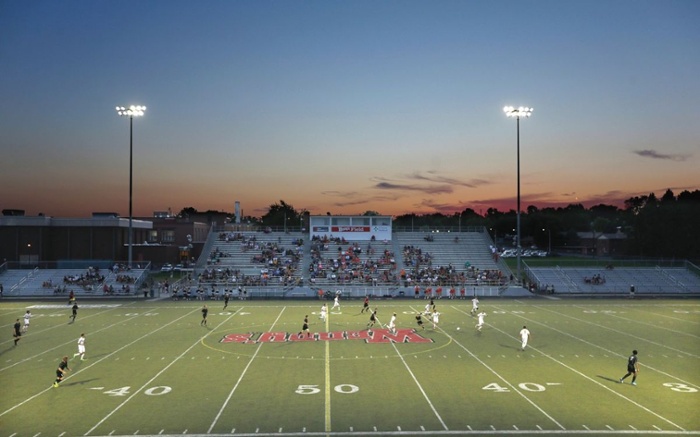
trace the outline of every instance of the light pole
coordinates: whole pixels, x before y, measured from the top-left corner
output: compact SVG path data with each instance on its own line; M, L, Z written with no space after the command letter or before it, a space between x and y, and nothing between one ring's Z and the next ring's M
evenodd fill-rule
M530 117L533 108L523 107L514 108L513 106L507 106L502 109L508 117L516 117L517 147L517 214L516 218L517 238L516 246L517 262L517 281L521 282L521 228L520 223L521 205L520 182L520 117Z
M546 228L548 229L543 228L542 231L545 231L545 229L548 233L548 255L551 255L551 229Z
M116 110L119 116L124 116L129 118L130 137L129 156L129 218L128 241L128 267L130 270L132 266L133 240L133 232L132 228L133 216L132 204L133 194L133 118L143 116L146 110L146 106L132 105L129 108L117 106Z

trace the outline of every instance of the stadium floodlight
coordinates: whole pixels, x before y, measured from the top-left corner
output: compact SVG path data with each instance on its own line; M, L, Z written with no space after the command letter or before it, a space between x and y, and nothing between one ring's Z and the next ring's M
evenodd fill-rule
M520 106L521 107L516 108L512 106L506 106L502 109L508 117L516 117L517 147L517 186L516 235L517 274L516 281L521 282L521 228L520 221L521 209L520 175L520 130L519 126L521 117L530 117L533 110L533 108Z
M127 265L130 270L132 268L133 250L133 231L132 227L133 217L132 203L133 199L133 118L144 116L146 110L146 106L136 105L132 105L128 107L117 106L116 109L118 116L124 116L129 118L130 139L129 152L129 217L128 240L128 261Z

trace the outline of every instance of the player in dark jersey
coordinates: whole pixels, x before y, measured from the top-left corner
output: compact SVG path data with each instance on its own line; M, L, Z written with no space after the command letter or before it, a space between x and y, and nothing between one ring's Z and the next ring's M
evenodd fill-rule
M20 319L18 318L15 323L13 327L13 329L14 345L16 346L21 338L21 328Z
M308 321L308 315L305 315L305 316L302 329L298 334L298 335L302 335L302 333L306 333L307 335L307 337L311 335L310 333Z
M53 387L59 387L59 384L63 379L65 375L70 369L68 366L68 357L64 356L59 364L57 369L56 372L56 379L54 383L53 382Z
M205 304L201 310L202 314L202 319L200 323L201 326L207 326L207 321L208 309L206 305Z
M415 316L417 324L420 328L424 330L423 322L421 313L419 311Z
M628 376L632 375L633 377L631 384L636 386L636 378L639 371L639 365L637 356L638 352L637 350L633 350L631 355L628 357L627 366L627 372L619 381L621 384Z
M370 311L369 304L369 296L365 296L362 311L361 309L361 313L364 313L365 311L365 310L369 312Z
M72 309L72 314L69 318L71 319L71 323L75 321L77 314L78 306L74 299Z
M225 291L224 296L224 305L223 309L225 309L227 308L230 296L228 291Z
M367 329L371 329L377 321L377 309L375 308L373 312L371 314L370 319L367 326Z

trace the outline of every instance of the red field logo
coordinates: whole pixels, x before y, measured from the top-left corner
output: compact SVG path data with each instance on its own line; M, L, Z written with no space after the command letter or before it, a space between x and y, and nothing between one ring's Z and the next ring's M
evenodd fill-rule
M330 341L353 340L362 340L366 343L433 343L432 339L423 337L416 332L415 329L397 329L395 333L387 329L375 329L371 330L322 332L308 335L304 333L300 334L292 334L285 332L274 332L231 334L224 336L219 342L224 343L254 344L261 343L302 342L309 341Z

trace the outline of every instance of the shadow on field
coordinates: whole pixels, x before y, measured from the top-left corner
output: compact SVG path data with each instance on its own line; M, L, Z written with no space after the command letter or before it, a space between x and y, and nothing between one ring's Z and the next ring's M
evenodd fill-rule
M596 375L598 378L606 380L611 382L618 383L619 383L619 378L613 378L606 376L600 375Z
M89 379L78 381L64 382L60 385L63 386L67 386L82 385L100 379L98 378L91 378L93 379Z

